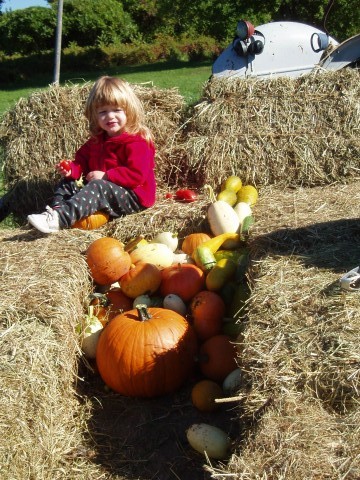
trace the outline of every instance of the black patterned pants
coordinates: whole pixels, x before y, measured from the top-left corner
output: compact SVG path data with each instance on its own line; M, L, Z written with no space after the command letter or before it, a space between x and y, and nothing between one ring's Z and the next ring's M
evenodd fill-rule
M77 186L76 182L72 180L62 180L56 188L50 206L58 211L61 227L70 227L77 221L98 211L103 211L109 214L111 217L116 218L141 211L145 208L141 206L135 193L104 179L99 179L91 181L81 188Z

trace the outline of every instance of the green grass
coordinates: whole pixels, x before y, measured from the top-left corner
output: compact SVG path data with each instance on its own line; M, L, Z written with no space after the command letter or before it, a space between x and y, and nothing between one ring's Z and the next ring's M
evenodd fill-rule
M211 74L211 61L204 62L160 62L155 64L135 66L127 66L108 69L103 71L70 73L66 72L60 75L60 85L67 82L76 83L82 83L86 81L93 81L101 75L108 75L119 76L127 80L132 83L149 83L159 88L170 88L177 87L180 93L188 104L194 103L200 98L203 85ZM7 87L3 87L0 91L0 115L10 108L22 97L26 97L33 92L47 88L52 81L52 73L47 76L37 77L33 77L31 81L25 82L19 82Z

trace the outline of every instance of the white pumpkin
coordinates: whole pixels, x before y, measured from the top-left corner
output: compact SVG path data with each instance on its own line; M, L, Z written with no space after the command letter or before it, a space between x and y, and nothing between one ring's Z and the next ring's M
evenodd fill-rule
M178 247L178 238L177 234L170 232L161 232L156 235L151 241L151 243L160 243L165 245L169 247L169 248L173 253Z
M185 432L190 445L198 452L204 454L206 453L210 458L219 459L225 459L229 454L231 442L228 436L224 431L217 427L203 423L191 425L189 429Z
M137 248L130 253L132 263L136 265L139 262L150 263L155 265L161 270L173 264L173 256L174 254L171 249L167 246L163 244L159 243L148 243Z
M237 392L239 389L241 385L242 379L241 370L238 368L228 374L226 378L225 378L223 382L222 387L223 390L226 395L231 395Z
M163 308L175 311L184 317L185 316L187 312L187 308L185 303L184 302L178 295L174 294L169 294L164 297L163 302Z

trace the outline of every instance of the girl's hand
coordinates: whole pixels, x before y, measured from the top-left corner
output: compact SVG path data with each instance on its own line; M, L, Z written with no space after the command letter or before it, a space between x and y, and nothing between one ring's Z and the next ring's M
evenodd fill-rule
M55 167L58 173L64 177L70 177L71 175L71 162L68 160L63 160L56 164Z
M92 180L100 179L104 178L105 180L105 172L101 171L91 171L86 175L86 179L88 182Z

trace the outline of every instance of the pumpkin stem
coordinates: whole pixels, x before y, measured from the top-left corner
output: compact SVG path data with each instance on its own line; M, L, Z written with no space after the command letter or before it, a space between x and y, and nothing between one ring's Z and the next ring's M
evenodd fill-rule
M137 304L136 307L139 317L141 321L145 321L150 319L152 318L150 313L149 312L146 304Z

